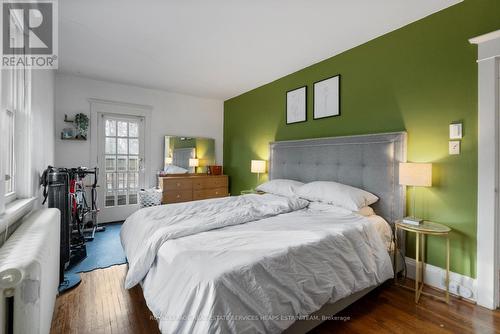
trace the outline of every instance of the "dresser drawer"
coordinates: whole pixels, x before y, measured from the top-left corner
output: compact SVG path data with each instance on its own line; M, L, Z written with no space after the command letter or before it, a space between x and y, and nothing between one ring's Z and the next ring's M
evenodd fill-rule
M193 181L193 189L198 190L204 189L221 188L227 188L228 184L228 180L227 177L223 176L219 177L220 176L212 176L208 177L204 177Z
M188 189L190 190L175 190L167 191L163 193L162 202L165 203L177 203L181 202L192 201L193 199L192 190Z
M213 188L215 189L194 190L193 193L193 200L198 200L207 199L211 198L224 197L228 196L228 193L227 188Z
M227 186L223 188L218 188L207 190L211 198L221 197L225 197L228 196L228 191Z
M166 178L164 179L163 180L163 186L162 188L164 192L167 191L184 190L188 190L192 189L193 183L194 182L190 179L185 178L181 179L170 179Z

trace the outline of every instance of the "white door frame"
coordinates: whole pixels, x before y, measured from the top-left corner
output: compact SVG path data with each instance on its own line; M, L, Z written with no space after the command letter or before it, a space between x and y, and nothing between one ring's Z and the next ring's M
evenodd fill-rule
M152 173L152 167L151 158L152 154L151 149L151 130L152 106L128 103L105 100L91 98L88 100L90 104L90 160L91 166L98 166L98 160L99 148L98 119L100 113L118 113L122 115L126 115L144 118L144 187L148 189L151 185ZM98 177L102 178L102 174Z
M478 196L477 219L477 304L495 310L499 305L499 273L500 249L498 245L500 241L499 216L499 209L500 203L498 193L500 188L499 179L499 152L500 147L499 138L500 127L499 122L499 88L500 30L470 39L470 43L478 45L478 163Z

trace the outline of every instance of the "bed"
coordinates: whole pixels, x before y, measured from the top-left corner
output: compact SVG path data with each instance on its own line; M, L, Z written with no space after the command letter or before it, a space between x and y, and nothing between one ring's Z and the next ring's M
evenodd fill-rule
M398 163L406 160L406 133L395 133L278 142L270 144L270 179L291 179L306 182L321 180L335 181L367 190L378 196L379 200L373 207L377 214L369 217L341 208L268 194L264 195L248 195L171 205L140 210L129 218L122 227L121 238L129 263L126 284L127 289L141 283L147 304L158 321L160 330L165 333L304 333L361 297L393 276L390 252L391 242L391 230L388 223L404 216L404 191L398 184Z

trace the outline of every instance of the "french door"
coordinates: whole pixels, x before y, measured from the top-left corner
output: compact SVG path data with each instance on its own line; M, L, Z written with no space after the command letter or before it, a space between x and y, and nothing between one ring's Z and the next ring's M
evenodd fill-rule
M100 218L101 222L122 221L139 208L138 199L138 190L144 187L144 117L116 114L100 113L98 124L99 131L98 154L98 164L100 171Z

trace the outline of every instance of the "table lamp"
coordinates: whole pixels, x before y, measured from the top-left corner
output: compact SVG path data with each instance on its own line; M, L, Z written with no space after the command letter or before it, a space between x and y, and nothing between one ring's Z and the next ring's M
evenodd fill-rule
M403 220L404 223L417 225L421 223L422 219L415 217L415 187L428 187L432 186L432 163L399 163L399 185L412 186L412 216L405 217Z
M260 173L265 173L266 169L266 161L264 160L251 160L251 173L257 173L257 184L259 183L260 177Z
M195 158L190 158L189 161L189 167L193 167L194 168L194 172L196 173L196 169L199 165L199 159Z

